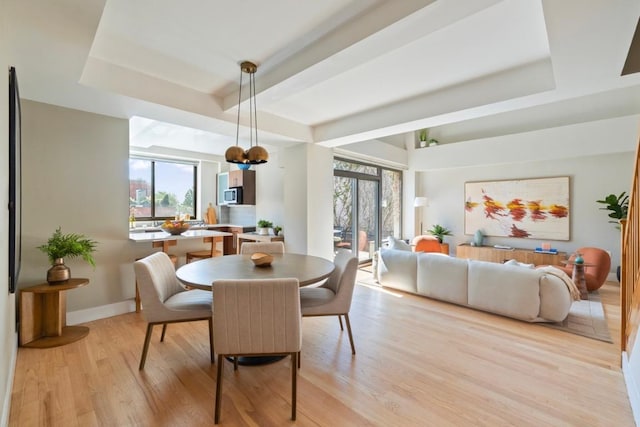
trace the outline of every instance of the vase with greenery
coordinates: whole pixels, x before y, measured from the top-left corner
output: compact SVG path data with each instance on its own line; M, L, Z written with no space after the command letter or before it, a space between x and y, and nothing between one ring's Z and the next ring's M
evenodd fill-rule
M428 129L421 129L419 132L419 144L421 148L422 148L426 147L428 139Z
M70 278L70 270L64 263L64 258L71 258L80 257L87 262L93 267L95 267L95 261L92 254L96 251L97 242L81 234L73 233L63 234L59 226L46 243L37 248L46 254L52 266L47 273L47 281L50 283L64 282Z
M278 236L282 230L282 227L280 226L275 226L273 227L274 235Z
M270 221L262 219L261 219L257 222L258 234L263 235L268 235L269 233L269 229L273 227L273 223Z
M447 228L437 224L434 224L431 229L427 230L428 233L436 237L440 243L443 243L443 240L444 236L448 236L452 235L451 230L447 229Z

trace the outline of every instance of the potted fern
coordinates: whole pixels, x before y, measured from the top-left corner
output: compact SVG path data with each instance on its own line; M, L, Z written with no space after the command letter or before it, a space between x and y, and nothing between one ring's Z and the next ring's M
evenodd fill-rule
M63 234L59 226L47 242L47 243L38 247L37 248L46 254L52 266L47 272L47 282L53 284L67 281L70 277L70 270L64 263L64 258L71 258L80 257L95 268L95 261L93 257L97 242L81 234L71 233L67 234Z

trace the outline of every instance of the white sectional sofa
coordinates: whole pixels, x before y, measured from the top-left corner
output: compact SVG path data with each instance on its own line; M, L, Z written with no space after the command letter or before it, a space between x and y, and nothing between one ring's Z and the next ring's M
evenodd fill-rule
M444 301L530 322L558 322L564 320L568 315L573 299L567 282L559 276L546 271L518 266L455 258L440 254L415 252L384 248L379 251L377 270L378 281L383 286Z

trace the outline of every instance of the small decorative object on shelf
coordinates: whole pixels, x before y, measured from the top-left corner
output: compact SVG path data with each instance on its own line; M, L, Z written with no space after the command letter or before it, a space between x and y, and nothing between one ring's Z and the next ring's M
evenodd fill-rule
M473 246L482 246L484 238L484 234L483 234L482 230L478 229L475 233L474 235L473 242Z
M70 270L64 263L64 258L81 257L92 266L95 267L95 261L92 255L96 248L97 242L88 238L81 234L72 233L63 235L59 226L46 243L36 248L46 253L52 266L47 272L47 283L54 284L65 282L70 279Z
M282 227L280 226L275 226L273 227L274 235L279 236L282 230Z

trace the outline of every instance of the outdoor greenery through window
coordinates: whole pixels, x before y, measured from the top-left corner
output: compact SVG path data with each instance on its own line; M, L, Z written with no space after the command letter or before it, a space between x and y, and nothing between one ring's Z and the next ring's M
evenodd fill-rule
M333 202L334 222L334 246L336 250L343 248L355 250L362 263L370 260L373 254L381 244L382 240L391 235L398 237L402 235L401 225L402 175L400 171L379 166L341 159L334 159L334 198Z
M196 186L197 167L194 163L133 157L129 159L129 216L139 220L160 220L177 217L182 218L188 216L194 218L197 191Z

